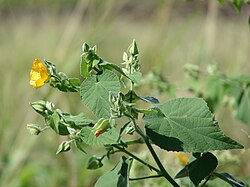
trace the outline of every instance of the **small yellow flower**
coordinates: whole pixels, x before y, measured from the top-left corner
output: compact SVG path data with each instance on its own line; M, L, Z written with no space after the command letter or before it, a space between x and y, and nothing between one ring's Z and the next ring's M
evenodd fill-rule
M35 59L33 62L33 65L30 72L30 85L36 88L43 86L48 79L49 78L49 74L46 67L39 59Z
M176 152L175 155L179 160L179 162L180 162L182 166L186 166L188 163L188 156L184 153Z

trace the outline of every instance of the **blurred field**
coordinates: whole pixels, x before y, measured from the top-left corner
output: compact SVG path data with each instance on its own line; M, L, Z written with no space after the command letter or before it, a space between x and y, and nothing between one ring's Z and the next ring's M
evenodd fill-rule
M91 155L85 155L76 150L56 156L55 152L61 140L52 131L47 131L39 136L31 136L26 129L26 124L32 122L43 123L40 117L34 113L29 106L29 102L45 98L51 101L64 110L75 114L82 110L77 94L67 94L51 91L49 87L44 87L36 90L29 87L29 72L34 58L47 59L57 64L58 69L71 76L79 76L79 57L81 53L81 46L83 42L98 46L98 53L105 59L118 64L122 62L122 53L126 50L132 39L136 39L140 50L140 59L143 73L147 74L152 69L160 70L167 79L181 86L186 78L183 69L184 64L191 63L204 67L209 63L217 63L223 72L231 76L250 74L250 36L247 21L250 7L243 7L241 14L237 14L230 5L222 7L215 1L208 3L204 1L195 1L189 2L169 0L144 1L112 0L104 1L98 0L70 1L43 1L39 3L35 1L0 0L0 72L1 76L0 87L0 186L20 187L33 186L41 187L68 186L74 187L79 186L89 187L93 185L98 177L102 172L112 168L108 163L98 171L85 170L87 158ZM236 177L243 179L249 175L250 171L249 159L250 155L250 140L246 133L250 134L250 128L234 119L228 111L222 108L216 115L224 132L244 145L248 149L241 151L232 151L226 159L221 155L222 163L219 169L230 172ZM140 90L142 95L153 95L157 97L157 92L146 88ZM171 165L169 170L174 174L181 166ZM101 155L102 149L95 152L89 152ZM152 186L151 182L145 182L144 186ZM164 95L160 95L161 100L168 98ZM164 159L167 153L160 153ZM169 160L174 159L170 152ZM143 185L135 183L131 186ZM143 148L138 149L143 152Z

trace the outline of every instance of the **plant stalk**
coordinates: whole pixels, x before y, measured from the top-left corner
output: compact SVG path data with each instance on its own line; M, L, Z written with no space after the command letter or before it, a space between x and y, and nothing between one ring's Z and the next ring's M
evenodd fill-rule
M151 154L154 159L160 170L162 175L175 187L180 187L175 181L168 173L165 169L156 153L153 148L150 142L149 141L148 137L145 135L144 134L137 124L136 124L135 120L131 117L130 118L132 121L134 125L136 131L144 140Z

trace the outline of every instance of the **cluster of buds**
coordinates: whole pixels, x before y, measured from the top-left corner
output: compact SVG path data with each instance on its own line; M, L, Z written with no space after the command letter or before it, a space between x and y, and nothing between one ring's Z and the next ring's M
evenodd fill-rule
M109 101L111 105L111 116L114 117L119 117L123 116L123 112L124 114L125 109L123 104L125 97L120 91L117 96L116 96L111 93L109 95Z
M87 43L83 43L82 48L83 53L81 55L81 72L82 76L87 77L89 77L90 74L93 69L98 70L98 64L102 61L100 57L98 56L96 52L97 52L97 48L98 47L94 46L91 48Z
M54 108L54 104L51 103L46 101L40 100L38 101L34 101L36 102L31 103L31 107L38 113L44 117L46 118L48 116L53 114ZM41 128L43 127L41 127L36 124L29 123L31 124L27 124L27 128L32 135L37 135L39 134L47 128L48 127Z
M61 91L66 92L78 92L79 90L80 84L80 80L76 78L68 78L67 75L62 72L57 72L55 64L45 60L44 62L47 68L49 75L50 73L50 78L49 82L51 86L57 88Z
M122 70L128 75L133 74L133 73L141 71L140 70L140 68L138 54L139 54L136 42L135 41L134 39L132 43L128 48L127 52L128 53L124 52L123 57L123 62L124 60L123 65L124 63L126 67Z
M36 101L32 103L31 102L31 107L38 113L44 117L46 125L47 125L46 127L50 126L57 134L63 135L67 135L69 134L68 127L70 127L70 126L64 118L63 114L59 109L55 109L55 107L53 103L47 101L39 100L41 101ZM30 128L35 129L34 126L29 125L26 127L30 129ZM39 130L39 128L36 129ZM40 133L39 131L38 135ZM31 133L34 134L36 133Z

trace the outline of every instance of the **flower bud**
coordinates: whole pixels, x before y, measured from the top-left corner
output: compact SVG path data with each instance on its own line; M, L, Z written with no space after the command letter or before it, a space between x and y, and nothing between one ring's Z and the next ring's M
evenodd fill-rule
M52 113L54 106L53 104L47 101L39 100L40 101L36 101L31 103L31 107L38 113L44 116L49 115L47 114Z
M88 52L90 47L89 46L87 43L83 43L82 47L82 51L85 53Z
M38 135L39 134L43 131L42 128L35 124L27 124L27 130L29 130L30 134L34 135Z
M62 152L66 152L70 150L71 149L70 144L72 142L68 141L63 141L59 146L57 151L56 154L58 154Z
M129 46L128 51L132 56L138 55L139 53L137 45L135 40L133 40L132 44Z
M93 155L89 160L87 164L87 169L97 169L103 166L101 157L96 157L98 156Z
M96 124L95 124L93 128L95 131L94 133L97 138L99 136L106 131L110 126L109 120L107 119L101 118L101 120L100 118Z

